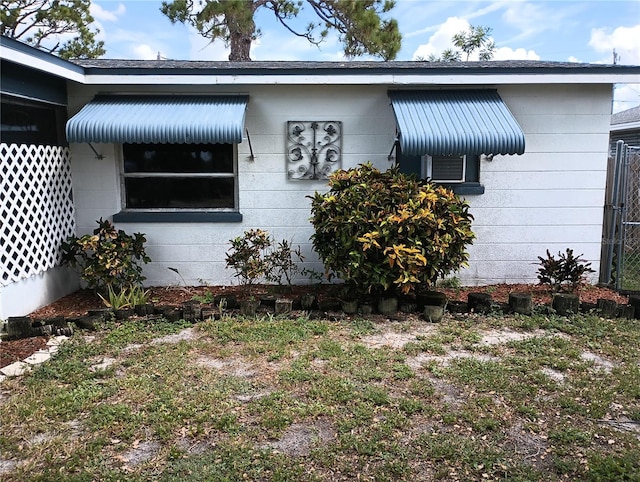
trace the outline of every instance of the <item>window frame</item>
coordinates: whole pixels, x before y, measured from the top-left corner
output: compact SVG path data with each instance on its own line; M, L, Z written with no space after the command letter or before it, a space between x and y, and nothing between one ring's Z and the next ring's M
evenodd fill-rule
M428 179L437 184L458 184L468 182L467 177L468 155L433 156L428 154L422 157L422 178ZM456 180L452 179L433 179L433 162L434 157L438 158L437 160L445 158L449 158L452 160L455 158L459 159L462 163L462 177Z
M462 182L441 182L433 181L434 183L445 187L460 195L482 195L485 191L485 187L480 181L480 166L481 156L467 154L465 157L465 180ZM400 143L396 141L396 162L399 167L401 172L418 176L422 179L426 179L426 175L425 158L430 154L422 155L406 155L402 153Z
M120 144L118 149L119 179L121 211L114 215L114 221L123 222L242 222L242 215L239 210L238 144L232 145L232 172L183 172L147 172L125 173L125 144ZM131 208L127 206L127 200L126 179L149 178L202 178L233 179L233 207L222 207L218 208L212 207L197 208L189 207ZM155 143L149 145L161 145L164 143ZM189 146L189 144L176 144L180 145Z

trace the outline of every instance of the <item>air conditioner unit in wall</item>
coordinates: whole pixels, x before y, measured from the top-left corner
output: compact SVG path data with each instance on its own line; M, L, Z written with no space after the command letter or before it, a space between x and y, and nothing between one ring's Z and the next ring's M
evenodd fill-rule
M466 155L438 156L434 156L426 155L423 162L424 176L434 182L443 183L461 183L465 181L466 169Z

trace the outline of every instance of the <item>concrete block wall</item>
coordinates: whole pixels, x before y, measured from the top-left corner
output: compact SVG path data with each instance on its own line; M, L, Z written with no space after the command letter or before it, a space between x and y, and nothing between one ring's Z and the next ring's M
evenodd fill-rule
M526 138L526 153L521 156L497 156L491 161L482 160L480 178L486 193L467 197L474 215L477 240L470 248L470 266L457 274L465 284L536 282L537 259L548 247L553 253L570 247L592 262L596 270L599 261L610 111L611 90L608 86L528 85L499 86L498 91L523 128ZM328 189L325 181L289 181L286 174L286 121L342 121L342 168L350 168L369 161L382 170L390 167L388 156L395 138L395 120L385 86L313 86L263 85L234 87L224 86L198 87L198 93L244 93L250 96L245 123L250 135L255 160L251 160L247 139L238 145L237 163L240 213L244 216L242 223L123 223L117 226L128 232L144 232L148 240L148 252L154 262L144 267L148 285L175 285L183 282L169 267L177 269L188 284L228 284L236 282L223 264L230 240L250 228L267 229L278 239L286 239L303 248L307 267L322 272L322 265L312 251L309 238L312 234L308 195ZM121 147L110 144L94 146L105 158L98 161L87 145L71 145L78 234L90 233L99 217L109 218L122 207L120 178ZM98 92L109 92L110 86L83 86L70 89L69 114L73 115ZM119 88L117 92L195 93L185 86Z
M475 218L474 229L478 238L470 249L470 267L461 272L460 277L465 284L537 283L538 256L546 256L546 248L554 255L568 248L592 262L592 269L598 270L600 254L607 163L608 131L611 109L611 89L606 85L524 85L499 87L498 91L523 129L526 139L525 155L519 156L497 156L491 161L481 161L480 178L486 189L484 195L468 197Z

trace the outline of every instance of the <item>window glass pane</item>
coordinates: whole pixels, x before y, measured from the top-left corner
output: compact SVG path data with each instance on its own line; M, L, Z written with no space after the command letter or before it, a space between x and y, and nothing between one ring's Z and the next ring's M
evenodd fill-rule
M464 181L464 156L458 156L452 157L448 156L432 156L432 179L439 181Z
M152 177L150 178L125 178L126 202L126 207L132 209L165 208L234 208L234 178L208 178Z
M59 107L17 101L13 102L3 101L1 105L1 130L0 135L2 142L7 143L38 145L60 145L58 137L58 124L56 120L56 111Z
M123 149L125 173L157 172L172 173L233 173L233 144L124 144Z

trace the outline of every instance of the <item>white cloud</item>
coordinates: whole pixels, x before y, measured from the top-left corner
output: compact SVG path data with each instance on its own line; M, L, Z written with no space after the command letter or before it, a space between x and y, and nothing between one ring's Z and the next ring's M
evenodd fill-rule
M569 62L581 63L582 61L577 58L573 56L571 56L566 60Z
M452 37L459 32L468 30L471 26L467 20L456 17L449 17L437 30L429 39L428 43L418 46L413 55L413 59L420 58L426 59L432 54L437 57L441 56L442 51L448 48L452 48ZM509 47L501 47L496 49L494 56L494 60L539 60L540 56L535 51L522 48L513 49ZM470 58L470 60L478 60L478 54L476 51Z
M90 12L94 19L99 21L108 22L118 22L119 17L123 16L126 12L126 7L120 2L116 10L110 11L103 9L98 3L92 2L90 6Z
M406 39L436 31L439 29L440 25L422 26L425 18L441 18L445 15L443 11L450 11L451 4L444 2L431 2L407 1L393 11L391 16L397 19L403 31L403 38ZM457 17L468 21L472 19L482 17L501 9L510 2L508 1L497 1L476 10L470 9L464 12L461 11L462 7L467 5L458 5L456 11ZM475 3L469 2L469 7L474 7ZM409 29L409 32L404 32L405 27ZM413 28L418 23L419 28Z
M153 60L157 59L159 52L148 44L138 44L132 48L134 59L143 60Z
M500 47L502 48L497 48L494 54L493 60L540 60L540 56L536 52L532 50L527 50L523 48L512 49L508 47Z
M611 63L614 48L620 59L619 63L623 64L640 65L640 24L631 27L619 27L609 33L606 28L592 29L589 44L596 52L608 54L604 62Z
M553 18L539 5L523 2L514 2L510 7L506 9L502 17L505 22L512 27L516 28L521 31L522 35L529 35L537 31L544 29Z
M164 35L157 35L151 36L142 31L127 30L119 28L108 32L109 43L108 46L108 57L113 58L132 59L143 60L156 59L159 51L164 56L171 57L171 50L177 42L171 41L171 37Z
M613 113L618 112L632 108L640 104L640 84L617 84L614 89L614 94Z
M263 36L252 45L251 54L251 58L255 60L286 60L293 61L297 60L308 61L312 60L321 61L339 61L344 60L343 48L334 32L330 33L324 41L318 46L312 44L305 39L293 35L282 29L266 31ZM367 56L363 56L358 60L366 60Z
M517 35L504 42L510 44L528 39L533 39L537 36L550 31L564 31L574 28L580 28L578 22L583 10L587 7L584 2L536 2L510 1L501 19L506 25L519 31Z
M189 51L189 59L192 60L215 61L223 61L228 60L229 54L229 48L227 48L222 40L217 40L213 42L209 39L204 37L194 28L190 26L188 27Z
M412 59L421 58L427 59L431 55L439 57L443 50L452 47L452 37L458 33L469 29L470 25L468 21L464 19L456 17L449 17L444 23L440 25L433 35L429 38L428 43L424 44L418 46L413 55Z

